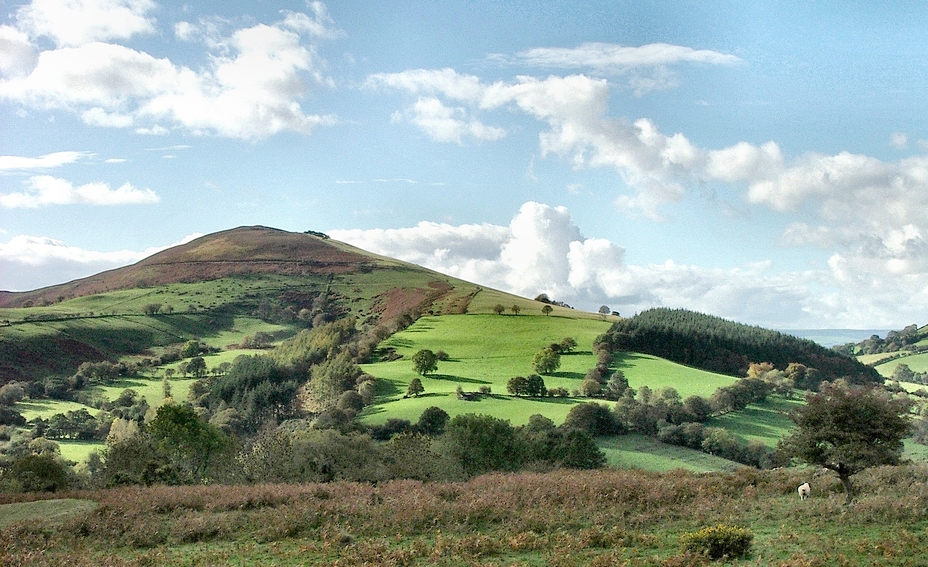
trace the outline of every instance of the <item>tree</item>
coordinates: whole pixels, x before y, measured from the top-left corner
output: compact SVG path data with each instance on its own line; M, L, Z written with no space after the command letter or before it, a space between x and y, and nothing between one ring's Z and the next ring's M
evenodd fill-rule
M603 305L598 309L598 313L605 319L607 315L609 315L611 311L609 307L605 305Z
M549 347L541 350L536 353L533 359L533 368L537 374L549 375L556 371L560 366L560 354Z
M578 345L577 341L571 337L565 337L559 344L561 352L571 353Z
M846 387L830 386L819 393L807 395L806 405L791 412L790 417L798 427L791 435L780 442L778 449L783 454L809 464L820 466L836 472L845 490L847 503L853 502L854 492L850 477L868 467L899 464L902 452L903 440L909 433L911 424L908 412L912 404L908 399L892 398L887 393L873 389L851 389Z
M436 406L431 406L423 411L416 426L418 431L427 435L439 435L444 432L447 423L450 418L449 414L444 410Z
M510 308L514 315L519 315L521 308L519 305L515 304Z
M408 387L406 396L408 397L411 396L418 397L418 395L424 392L424 388L420 379L417 377L411 380Z
M533 397L543 397L547 395L547 390L543 378L535 373L526 377L526 395Z
M609 408L596 402L590 402L573 405L564 420L563 427L568 428L574 428L585 431L594 436L609 435L620 433L621 428Z
M507 383L507 391L514 396L522 396L527 395L528 389L528 382L527 378L521 376L517 376L510 379Z
M436 371L438 367L438 359L434 352L428 349L421 349L414 355L412 359L415 371L423 376Z
M169 403L159 407L154 418L147 428L157 447L171 458L175 465L188 473L190 481L198 482L202 480L210 465L213 457L231 444L231 440L218 428L201 420L194 409L189 406Z
M500 315L505 311L505 307L501 304L497 304L493 307L493 311L498 315Z
M448 448L448 452L456 458L468 476L475 476L492 471L517 471L522 462L521 446L513 428L508 421L486 415L464 414L452 418L447 425L442 439Z
M186 371L190 373L194 378L199 379L203 378L207 372L207 366L203 357L199 356L194 356L187 364Z
M553 310L553 309L550 304L546 304L542 307L541 311L545 316L549 316Z

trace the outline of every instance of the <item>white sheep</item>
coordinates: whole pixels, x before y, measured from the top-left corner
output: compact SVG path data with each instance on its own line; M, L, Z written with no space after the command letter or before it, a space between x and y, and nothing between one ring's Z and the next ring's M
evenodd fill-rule
M805 500L809 496L811 492L811 485L807 482L799 486L797 490L801 500Z

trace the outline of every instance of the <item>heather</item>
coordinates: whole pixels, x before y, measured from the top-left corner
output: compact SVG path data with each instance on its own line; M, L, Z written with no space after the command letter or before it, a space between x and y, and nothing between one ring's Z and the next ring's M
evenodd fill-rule
M696 474L679 471L658 473L630 470L560 471L545 473L490 474L455 483L435 483L407 480L378 483L266 484L232 486L132 487L61 494L55 496L96 502L96 508L83 507L63 519L21 521L8 527L0 537L0 565L265 565L698 565L709 564L708 558L685 550L686 536L723 524L753 534L750 549L743 558L728 563L740 565L920 565L928 538L928 469L919 466L881 467L860 473L857 482L862 494L857 503L846 507L837 477L811 469L758 470L745 468L729 473ZM800 502L794 488L808 479L813 485L813 498ZM0 502L29 501L42 495L4 496Z

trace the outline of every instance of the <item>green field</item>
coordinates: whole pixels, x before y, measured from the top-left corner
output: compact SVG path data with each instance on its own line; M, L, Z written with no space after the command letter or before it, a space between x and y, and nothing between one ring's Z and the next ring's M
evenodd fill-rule
M369 424L383 423L390 418L406 419L415 422L424 409L432 405L441 407L452 416L464 413L480 413L507 419L514 425L526 424L531 415L541 413L557 423L562 422L573 404L589 400L572 398L518 398L508 395L505 384L514 376L525 376L532 373L532 358L537 351L566 337L574 338L579 345L575 352L561 357L562 367L552 375L543 377L547 388L562 387L571 392L577 390L587 371L596 364L591 343L612 324L599 318L573 319L553 316L495 315L451 315L422 318L406 330L391 337L381 344L381 348L393 348L404 357L400 360L362 365L363 371L381 379L380 397L377 403L363 412L362 419ZM651 356L629 353L615 357L614 367L623 371L634 389L646 385L655 390L667 386L675 387L684 398L691 395L710 396L717 388L731 384L735 378L691 368ZM451 359L440 363L436 373L421 378L426 393L418 398L403 398L411 379L416 377L411 359L419 349L444 350ZM459 385L466 391L476 391L482 386L489 386L493 394L476 401L459 401L454 394Z
M654 391L664 387L674 387L683 399L695 395L708 398L719 388L728 386L735 382L736 378L686 366L650 355L637 353L623 353L615 356L614 367L622 370L629 382L629 386L637 390L642 386L647 386Z
M35 523L40 521L50 523L75 515L86 514L97 508L98 504L90 500L68 499L56 499L54 500L43 500L32 502L15 503L0 505L0 528L16 523L25 522Z
M706 422L706 427L720 427L749 441L758 441L771 448L775 448L780 438L788 434L795 426L794 422L788 418L789 411L804 404L801 399L789 400L778 397L769 397L764 402L750 405L744 410L713 418Z
M422 411L432 405L440 406L451 415L466 413L481 413L509 419L514 425L524 424L532 414L541 413L558 422L563 420L574 400L549 398L533 400L513 398L507 394L506 385L511 377L532 374L532 358L537 351L566 337L574 338L579 345L575 353L561 356L561 368L552 375L544 377L547 388L562 387L570 391L578 388L588 370L595 365L596 359L591 350L594 339L608 328L611 323L598 319L570 319L556 316L502 315L451 315L421 318L409 328L392 336L381 344L381 348L393 348L404 357L400 360L362 365L363 370L381 380L381 396L377 404L362 414L366 423L381 423L390 418L417 420ZM444 350L451 359L439 363L437 372L421 378L426 394L418 398L402 399L411 379L416 377L411 359L419 349ZM455 399L455 391L459 385L466 391L476 391L482 386L490 386L492 395L474 403Z
M639 469L651 471L669 471L679 469L695 472L731 471L744 466L732 461L687 448L662 443L654 438L637 434L628 434L619 436L597 439L597 444L606 455L608 466L625 469Z
M876 370L883 376L890 377L898 364L903 363L909 366L912 371L919 372L928 372L928 353L920 353L893 359L875 366Z

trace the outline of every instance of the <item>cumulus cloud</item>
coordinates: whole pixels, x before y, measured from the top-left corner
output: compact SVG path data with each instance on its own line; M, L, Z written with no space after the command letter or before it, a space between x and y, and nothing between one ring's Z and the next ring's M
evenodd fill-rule
M311 3L312 15L286 12L283 21L273 24L258 24L223 35L219 24L180 22L173 27L177 38L189 41L202 40L209 51L207 64L196 70L111 41L149 32L153 22L144 16L154 5L147 0L86 0L82 3L59 0L36 0L16 13L19 29L7 27L0 31L0 44L21 46L24 38L53 37L58 47L40 52L29 65L29 54L22 49L0 59L0 70L11 69L0 82L0 97L26 106L75 112L87 124L100 127L133 128L142 133L163 133L169 128L180 128L193 133L248 139L262 138L286 130L309 133L320 125L335 123L335 117L304 112L300 102L312 84L332 85L323 72L324 65L306 38L314 40L338 35L322 3ZM73 28L65 25L69 9L85 8L93 20L78 19ZM59 4L65 5L64 16L55 11Z
M440 100L430 97L421 97L409 110L408 120L436 141L461 143L465 137L492 141L504 137L506 133L504 129L496 127L490 127L475 119L468 119L464 107L451 108L444 105ZM400 121L404 118L400 115L396 115L395 119Z
M769 262L733 268L711 270L668 262L662 264L630 265L625 262L625 248L605 239L584 237L567 209L529 201L523 205L508 226L423 223L411 228L383 230L329 230L331 236L368 250L409 261L470 281L527 297L543 293L577 307L595 311L602 303L626 314L657 306L684 307L742 321L761 322L775 326L809 320L807 310L814 310L807 287L814 279L811 274L771 275Z
M154 20L146 15L157 6L152 0L32 0L31 3L18 9L16 15L19 26L33 37L48 37L60 46L75 46L94 41L103 41L115 39L127 39L139 34L150 34L155 32Z
M26 34L11 26L0 26L0 75L20 76L28 73L36 65L37 55Z
M149 204L159 202L158 196L149 189L138 189L127 183L114 190L104 183L90 183L76 187L69 181L46 175L30 177L26 182L26 190L19 193L0 194L0 207L9 208L32 208L49 205L87 204L98 205Z
M203 235L196 233L186 237L180 241L166 246L153 247L143 251L121 250L106 252L88 250L48 237L23 235L15 236L5 243L0 243L0 289L11 291L26 291L57 284L92 275L107 270L131 264L167 248L188 242Z
M578 75L540 79L527 76L518 77L512 82L483 83L476 77L445 69L432 71L419 69L397 73L372 75L368 79L368 86L396 88L423 96L405 112L393 117L408 120L434 137L446 141L461 141L466 124L475 125L475 114L503 108L528 114L549 126L538 135L541 155L556 154L566 159L575 167L613 167L639 195L627 199L625 205L638 207L649 216L660 219L659 207L663 204L679 200L684 194L683 183L690 180L705 160L704 151L695 147L681 134L665 135L649 120L641 119L633 123L608 116L609 85L607 80ZM464 105L450 114L445 110L444 121L417 120L423 115L434 117L444 107L438 97L444 97ZM477 121L478 130L471 130L471 136L494 139L504 131ZM423 107L433 108L432 113L425 114Z

